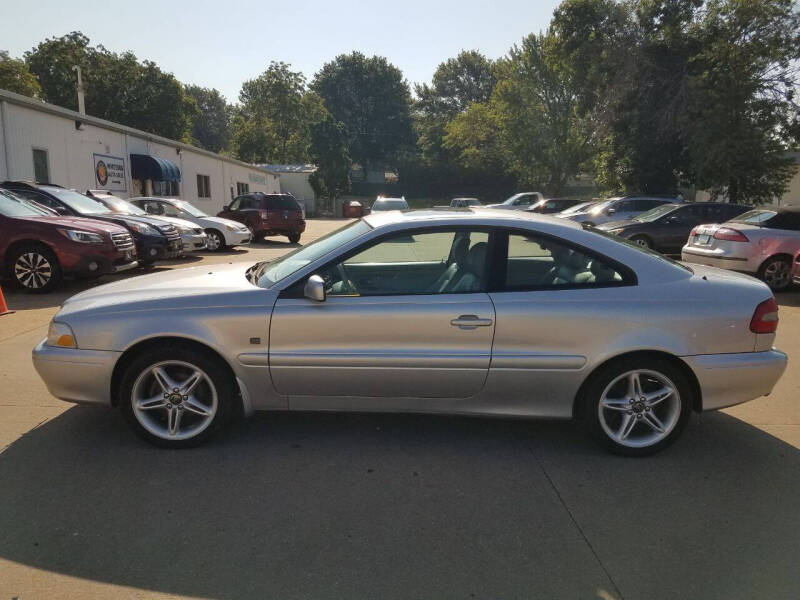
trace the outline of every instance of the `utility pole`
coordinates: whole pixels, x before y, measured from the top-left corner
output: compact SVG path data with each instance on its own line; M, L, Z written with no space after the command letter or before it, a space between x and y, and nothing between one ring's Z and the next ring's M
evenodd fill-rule
M77 72L77 86L78 108L78 112L83 115L87 114L86 113L85 108L85 102L84 89L82 80L81 67L75 64L71 69Z

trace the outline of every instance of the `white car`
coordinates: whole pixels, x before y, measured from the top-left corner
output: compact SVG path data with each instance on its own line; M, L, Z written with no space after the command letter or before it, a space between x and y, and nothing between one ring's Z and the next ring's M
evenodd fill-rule
M764 208L754 209L724 223L699 225L692 230L687 243L683 246L681 255L684 262L706 265L755 275L776 291L785 290L792 282L793 257L800 249L800 207L783 208Z
M208 250L219 251L231 246L245 245L250 243L252 236L251 232L244 224L228 219L208 215L203 211L186 201L178 199L155 197L137 197L129 200L135 205L144 210L146 213L160 217L177 217L191 222L205 229L208 239Z
M487 205L488 208L504 209L511 210L525 210L538 202L545 199L543 195L539 192L521 192L513 195L501 203Z

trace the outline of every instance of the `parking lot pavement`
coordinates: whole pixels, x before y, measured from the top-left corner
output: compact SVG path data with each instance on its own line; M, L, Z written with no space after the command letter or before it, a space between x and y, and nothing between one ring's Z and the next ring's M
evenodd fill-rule
M790 354L790 368L771 396L729 410L693 418L683 437L665 452L645 459L627 459L603 454L571 423L401 415L263 414L233 427L202 448L169 453L150 447L131 434L116 411L75 407L51 398L31 367L30 352L62 300L87 285L76 281L57 294L41 296L6 294L15 315L0 317L0 567L0 598L208 597L213 598L791 598L800 590L800 512L796 508L800 487L800 378L792 365L800 350L800 291L782 294L778 345ZM289 249L289 244L273 242L168 266L269 258ZM338 222L311 221L304 242L331 230Z

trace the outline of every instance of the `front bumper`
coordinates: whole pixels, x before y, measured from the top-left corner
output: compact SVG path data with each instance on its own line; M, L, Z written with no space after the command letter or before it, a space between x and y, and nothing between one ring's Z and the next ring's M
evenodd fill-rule
M246 229L242 231L224 231L225 241L228 246L232 246L245 245L251 243L251 235L250 230Z
M207 248L207 236L204 231L203 233L198 233L182 234L181 236L182 250L184 253L202 250Z
M45 339L33 349L32 356L34 367L52 395L62 400L78 403L110 406L110 385L113 368L121 353L117 352L54 347L45 345Z
M682 357L696 375L701 389L703 411L715 410L742 403L769 394L787 367L787 354L773 348L767 351L759 352L686 356Z

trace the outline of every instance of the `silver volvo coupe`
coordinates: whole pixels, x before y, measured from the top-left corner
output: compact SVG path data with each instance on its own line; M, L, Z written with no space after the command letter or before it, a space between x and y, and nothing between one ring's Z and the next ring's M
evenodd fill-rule
M137 277L105 285L69 298L54 318L47 337L33 351L34 364L53 395L68 401L119 407L135 430L148 441L167 447L183 447L201 443L236 414L264 410L399 411L549 418L579 418L594 438L612 451L632 455L651 454L677 438L693 411L715 410L769 394L786 367L787 356L772 347L778 308L768 286L751 277L709 267L683 265L567 220L513 211L467 209L374 213L271 262L199 267Z

